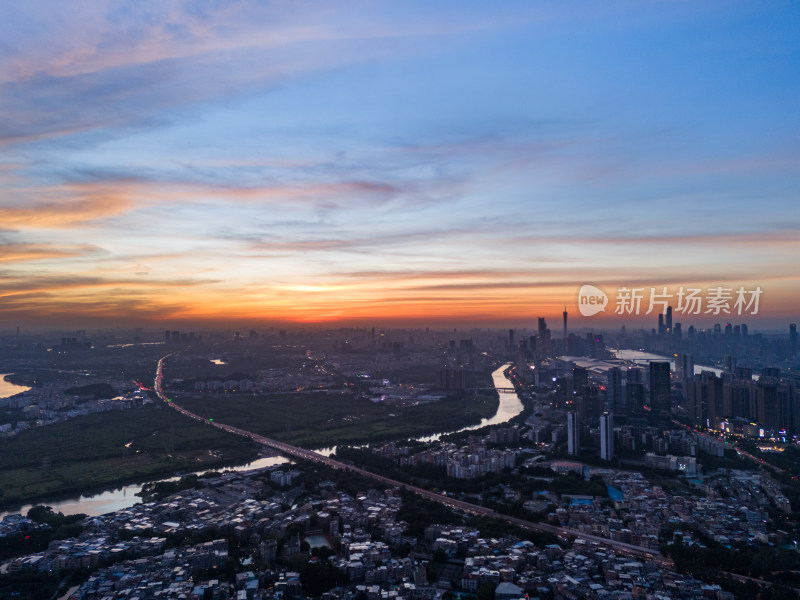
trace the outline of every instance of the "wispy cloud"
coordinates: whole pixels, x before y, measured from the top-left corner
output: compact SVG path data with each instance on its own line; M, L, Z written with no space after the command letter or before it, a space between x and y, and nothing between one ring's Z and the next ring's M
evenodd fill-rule
M91 289L115 287L134 288L165 289L207 285L215 282L214 280L189 278L164 280L137 278L95 277L75 275L71 276L46 275L42 277L34 273L30 273L23 275L6 272L0 285L0 295L4 296L22 293Z
M36 261L52 259L62 259L95 255L101 251L97 246L86 244L74 246L62 246L50 244L16 243L0 243L0 262L12 263Z
M95 193L79 194L79 198L58 203L52 202L39 203L28 206L0 206L0 220L5 226L20 229L45 228L68 228L111 217L124 213L131 208L130 200L123 196Z
M301 203L323 206L335 206L339 201L353 203L360 199L388 199L400 193L400 188L386 183L362 181L351 181L241 187L230 187L215 185L177 184L131 179L103 178L99 180L40 186L30 184L9 189L0 203L0 221L5 227L23 229L54 229L75 227L118 216L147 207L181 204L188 205L195 203L200 206L213 202L254 205L283 203L294 207Z
M775 35L776 15L769 9L662 3L644 8L633 2L561 4L513 2L499 6L454 2L432 3L310 2L299 8L283 1L189 2L80 0L39 4L9 3L0 10L0 148L0 249L2 310L13 315L86 315L102 320L126 313L144 319L254 318L267 313L294 320L380 318L526 319L535 307L558 307L579 283L657 285L719 281L768 283L788 314L800 233L795 197L798 184L796 39Z
M23 34L8 30L7 55L0 70L0 93L4 98L4 116L0 123L0 144L33 142L120 127L147 127L176 119L174 110L214 100L238 98L246 91L284 84L296 77L393 56L395 40L416 40L490 30L511 23L513 17L488 19L457 11L451 19L435 24L417 17L386 21L366 3L347 3L339 6L316 3L298 11L282 2L252 2L220 3L200 10L192 3L139 2L135 5L107 2L72 2L68 11L56 4L42 14L38 26ZM6 17L7 24L30 16L14 7ZM62 31L73 32L68 38L57 34ZM352 19L353 11L360 12L359 19Z

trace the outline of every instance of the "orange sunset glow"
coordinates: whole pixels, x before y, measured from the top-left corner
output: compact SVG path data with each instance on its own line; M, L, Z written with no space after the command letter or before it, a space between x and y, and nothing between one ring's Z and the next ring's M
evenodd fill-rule
M610 293L623 286L763 289L759 313L748 319L754 327L782 327L798 313L800 243L798 117L797 37L777 25L781 16L739 6L729 13L686 3L649 9L633 4L563 8L556 3L489 6L358 6L358 20L346 4L305 6L301 12L281 3L244 3L222 7L105 7L80 2L48 13L9 16L6 22L28 22L29 29L3 31L9 51L0 69L4 116L0 130L0 317L5 328L93 324L100 326L166 323L248 324L525 325L538 316L556 318L566 306L576 326L652 324L652 317L605 313L582 320L577 313L577 290L588 282ZM685 320L699 326L744 317L703 313Z

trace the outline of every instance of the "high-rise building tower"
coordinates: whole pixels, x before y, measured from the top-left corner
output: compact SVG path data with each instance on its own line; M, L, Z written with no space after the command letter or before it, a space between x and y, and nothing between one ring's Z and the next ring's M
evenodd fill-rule
M730 355L724 355L723 360L724 371L727 373L733 373L734 371L736 360L734 356Z
M567 450L569 455L574 456L578 455L580 447L580 436L579 421L577 413L573 411L567 412Z
M625 391L626 404L628 412L631 417L640 418L644 416L645 392L644 384L641 382L629 381L626 386Z
M568 319L568 313L565 306L563 313L563 339L564 353L567 354L569 353L568 334L568 325L567 327Z
M797 356L798 345L797 324L790 324L789 329L789 359L792 360Z
M671 306L667 306L666 313L666 322L665 324L666 328L666 332L668 335L672 333L673 329L673 312Z
M622 370L616 367L612 367L607 373L608 410L620 416L627 416L627 409L625 405L625 396L622 383Z
M613 432L614 422L613 413L605 412L600 418L600 456L601 460L609 461L613 460L614 454L614 441Z
M658 336L663 336L665 333L664 314L659 312L658 317Z
M660 362L654 361L650 363L650 408L654 417L669 417L670 413L670 366L669 362Z
M513 350L515 347L515 333L514 329L509 329L508 334L508 344L509 348Z
M695 425L706 426L708 391L708 385L706 380L699 376L686 381L686 388L687 410L689 418Z
M592 426L598 426L599 418L603 411L602 400L597 386L590 386L586 385L580 390L575 397L575 406L577 410L580 422Z
M537 354L539 359L541 359L545 357L549 351L548 340L548 332L545 320L543 317L539 317L538 320Z
M627 369L626 378L627 383L642 383L642 370L636 367L631 367Z
M589 381L588 372L586 368L577 366L574 366L572 370L573 384L573 390L578 394L582 393L583 388L589 386Z
M707 384L706 409L707 426L716 429L724 413L724 383L722 378L718 377L713 373L708 373L706 380Z
M694 373L694 363L692 355L686 353L682 353L677 356L675 360L675 372L682 382L693 377Z
M520 340L518 346L516 354L516 363L517 373L520 378L525 371L526 371L527 367L528 352L525 344L525 340Z
M460 353L462 362L469 366L473 366L474 349L473 340L471 339L462 339L459 343L459 353Z

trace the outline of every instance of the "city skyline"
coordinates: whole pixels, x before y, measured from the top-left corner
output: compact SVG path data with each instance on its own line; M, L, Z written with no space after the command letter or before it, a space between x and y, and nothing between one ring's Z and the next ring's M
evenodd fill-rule
M0 26L5 44L0 79L2 103L0 177L1 328L197 323L529 326L542 315L556 333L563 309L569 312L569 330L655 326L656 314L580 316L576 297L580 286L591 283L610 294L621 287L762 288L759 315L673 315L686 328L745 323L753 330L784 330L798 319L800 220L795 204L800 174L800 92L798 10L793 4L747 5L724 3L503 4L308 4L302 12L282 3L185 4L80 2L4 7Z

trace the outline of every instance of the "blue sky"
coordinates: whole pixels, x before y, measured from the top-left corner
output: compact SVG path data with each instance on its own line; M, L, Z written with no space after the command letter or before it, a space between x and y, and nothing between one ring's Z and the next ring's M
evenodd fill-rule
M611 290L623 285L762 286L762 325L779 326L797 317L800 161L800 7L788 2L436 2L93 2L17 4L0 8L0 272L0 310L8 326L20 323L117 323L165 321L440 322L520 324L574 305L578 286L589 282Z

